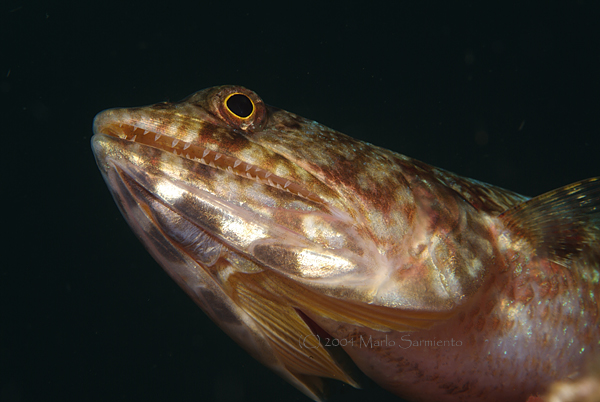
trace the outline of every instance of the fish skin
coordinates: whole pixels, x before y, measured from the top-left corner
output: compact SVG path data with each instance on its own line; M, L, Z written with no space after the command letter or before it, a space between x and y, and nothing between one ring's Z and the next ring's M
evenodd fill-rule
M358 387L350 364L316 335L336 340L358 368L388 390L414 401L518 401L543 392L551 383L576 376L599 354L600 234L599 183L593 178L532 199L491 185L467 179L382 148L346 136L320 124L267 105L253 92L234 85L201 90L180 102L101 112L95 119L92 146L99 167L121 211L146 248L193 300L227 333L255 357L313 399L321 400L325 391L320 377L336 378ZM234 94L248 98L252 111L249 116L235 115L236 105L228 103Z

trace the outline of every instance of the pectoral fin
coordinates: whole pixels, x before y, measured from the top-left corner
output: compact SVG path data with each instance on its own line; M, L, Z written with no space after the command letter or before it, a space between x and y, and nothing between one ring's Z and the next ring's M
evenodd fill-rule
M230 287L233 301L245 311L258 325L274 351L287 370L286 375L281 375L305 393L317 400L324 394L324 385L321 377L337 379L357 388L360 386L351 374L356 368L348 365L349 361L341 360L320 343L320 339L311 329L300 315L296 309L276 294L266 292L260 285L264 279L264 275L260 273L251 275L237 273L231 275L227 281L227 287Z

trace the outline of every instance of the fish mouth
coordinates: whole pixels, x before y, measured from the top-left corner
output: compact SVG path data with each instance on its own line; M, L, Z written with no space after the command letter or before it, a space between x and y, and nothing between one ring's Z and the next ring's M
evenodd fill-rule
M317 203L324 204L324 200L297 183L232 156L209 149L197 144L178 139L174 135L159 127L146 123L143 119L137 120L130 118L122 119L115 115L120 109L109 109L96 115L93 125L93 131L95 135L103 135L150 147L214 168L279 189Z
M337 379L358 387L351 360L340 350L335 354L319 344L320 340L332 337L308 317L310 313L292 306L281 293L260 291L261 283L270 278L274 285L287 281L284 275L277 274L248 252L257 244L272 242L271 237L281 237L286 228L271 222L266 222L261 215L220 197L227 189L215 194L204 183L227 180L229 172L240 176L231 179L241 182L243 177L295 194L292 185L281 184L282 178L257 169L254 165L241 161L234 167L236 159L228 155L217 157L215 152L196 144L176 140L174 136L133 121L98 122L104 116L98 115L94 126L93 149L104 178L126 220L151 254L184 291L231 337L255 357L312 398L318 400L324 386L320 377ZM292 194L280 193L282 199L292 199ZM193 180L191 184L185 180L188 173ZM176 157L183 157L181 165L177 163Z

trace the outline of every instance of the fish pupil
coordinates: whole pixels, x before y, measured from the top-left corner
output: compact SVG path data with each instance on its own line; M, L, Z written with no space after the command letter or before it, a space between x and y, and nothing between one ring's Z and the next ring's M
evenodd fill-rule
M232 113L241 118L246 118L250 116L253 112L254 108L252 101L246 96L242 94L234 94L227 99L226 104L228 108Z

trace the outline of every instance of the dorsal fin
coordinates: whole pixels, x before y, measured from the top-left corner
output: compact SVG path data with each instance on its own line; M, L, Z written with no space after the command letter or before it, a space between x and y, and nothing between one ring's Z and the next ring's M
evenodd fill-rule
M513 235L528 239L538 256L546 258L562 265L569 265L569 261L578 257L585 250L598 250L600 245L600 177L595 177L568 185L533 198L505 211L499 216Z

